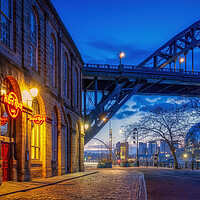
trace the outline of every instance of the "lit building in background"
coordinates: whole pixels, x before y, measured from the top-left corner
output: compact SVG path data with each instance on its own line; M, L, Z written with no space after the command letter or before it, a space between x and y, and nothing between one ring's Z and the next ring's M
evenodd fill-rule
M2 181L28 181L34 178L39 178L60 175L71 172L83 171L84 127L82 116L81 98L82 76L81 74L83 63L81 56L69 33L57 13L54 7L50 1L44 0L39 1L33 0L31 1L24 1L23 6L19 3L10 3L14 1L0 1L1 16L0 31L0 76L1 98L0 121L0 129L1 133L0 138L0 154L2 158L0 161L0 185Z
M152 155L157 153L157 141L149 141L148 144L148 155Z
M159 153L162 154L170 154L171 152L170 148L169 147L169 146L165 140L160 140L160 149Z
M116 152L118 156L118 157L122 162L127 161L127 160L129 157L129 146L128 142L120 142L122 143L118 142L116 145Z
M144 143L140 142L139 145L139 149L138 154L141 156L146 155L147 147L147 143Z

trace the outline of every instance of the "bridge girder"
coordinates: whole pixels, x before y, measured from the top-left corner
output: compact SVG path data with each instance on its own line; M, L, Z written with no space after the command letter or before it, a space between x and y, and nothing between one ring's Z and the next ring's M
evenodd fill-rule
M160 69L165 67L167 65L176 62L179 56L183 55L186 56L188 52L189 51L200 46L200 21L197 21L197 22L193 24L178 34L162 46L156 51L137 66L138 67L145 67L149 66Z

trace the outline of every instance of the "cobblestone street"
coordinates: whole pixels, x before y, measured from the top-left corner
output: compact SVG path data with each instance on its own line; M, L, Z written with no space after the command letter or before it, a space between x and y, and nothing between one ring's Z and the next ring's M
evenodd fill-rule
M133 199L137 199L137 191L139 180L141 175L139 172L131 171L123 169L102 169L97 173L93 174L82 177L76 179L64 181L59 183L46 186L37 187L36 189L28 189L28 191L24 190L23 192L18 192L8 195L0 196L1 199L89 199Z

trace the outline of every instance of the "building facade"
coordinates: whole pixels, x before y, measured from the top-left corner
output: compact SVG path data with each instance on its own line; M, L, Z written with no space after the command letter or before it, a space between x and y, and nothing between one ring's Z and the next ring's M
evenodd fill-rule
M14 181L26 181L36 178L49 177L84 170L83 164L84 154L84 126L82 116L82 101L81 97L82 79L82 70L83 62L79 52L70 35L52 4L50 0L0 0L0 81L1 90L0 129L1 133L0 140L0 153L1 157L0 162L0 182L9 180Z
M157 148L157 141L149 141L148 144L148 155L153 156L151 155L156 154L158 149Z
M147 143L140 142L139 145L139 149L138 153L141 157L142 156L146 155L147 147Z

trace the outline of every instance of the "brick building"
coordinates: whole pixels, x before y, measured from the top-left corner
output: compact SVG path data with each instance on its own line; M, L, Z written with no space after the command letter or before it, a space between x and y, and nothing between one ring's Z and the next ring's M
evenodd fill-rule
M81 77L83 62L80 54L69 33L60 18L50 0L0 0L0 69L1 103L0 116L1 121L0 129L1 133L0 138L0 153L1 157L0 162L0 182L9 180L16 181L26 181L33 178L48 177L72 172L83 171L84 127L81 113L82 109L81 89L82 85ZM32 93L37 92L36 88L39 91L37 96Z

